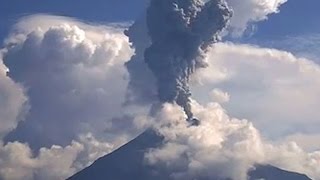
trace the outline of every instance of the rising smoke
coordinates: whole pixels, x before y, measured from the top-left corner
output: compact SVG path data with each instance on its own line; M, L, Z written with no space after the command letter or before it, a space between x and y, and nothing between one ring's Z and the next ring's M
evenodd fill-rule
M151 46L147 48L144 55L145 61L157 79L158 97L161 103L176 103L184 109L189 121L193 123L198 123L198 120L194 119L191 109L190 100L191 95L188 83L190 75L198 68L206 67L204 60L204 54L210 45L218 41L220 33L225 27L232 15L232 11L228 7L224 0L212 0L208 1L198 0L152 0L147 11L147 17L146 21L149 35L151 40Z

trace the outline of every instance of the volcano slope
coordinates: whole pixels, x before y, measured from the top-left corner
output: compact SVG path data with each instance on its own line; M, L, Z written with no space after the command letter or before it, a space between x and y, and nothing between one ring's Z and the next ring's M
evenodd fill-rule
M72 176L67 180L168 180L173 179L170 172L163 167L153 167L146 164L144 160L144 154L151 148L159 147L162 143L163 138L153 131L152 130L148 130L143 133L131 141L115 151L100 158L93 163L93 164ZM312 180L305 175L287 171L268 165L255 165L257 166L248 172L248 180L253 180ZM230 179L213 178L201 177L197 180L232 180Z

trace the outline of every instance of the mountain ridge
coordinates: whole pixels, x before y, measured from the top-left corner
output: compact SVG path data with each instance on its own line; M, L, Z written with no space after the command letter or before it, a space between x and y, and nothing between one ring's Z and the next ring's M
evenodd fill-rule
M155 168L144 163L144 154L148 149L157 147L161 145L163 138L155 132L151 130L148 130L143 133L134 139L113 152L102 157L97 160L91 165L67 179L68 180L139 180L166 180L172 179L169 172L164 168ZM248 172L249 180L259 180L263 179L268 180L312 180L305 175L287 171L268 165L256 165L253 169ZM223 179L216 177L215 179L204 177L197 180L232 180L230 179Z

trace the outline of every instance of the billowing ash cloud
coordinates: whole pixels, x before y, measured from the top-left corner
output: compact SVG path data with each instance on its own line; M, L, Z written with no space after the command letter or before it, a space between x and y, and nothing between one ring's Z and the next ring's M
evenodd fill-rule
M130 76L129 86L127 94L127 104L147 104L154 103L157 99L157 89L155 77L152 74L152 73L144 61L144 51L149 47L151 43L150 36L148 36L148 32L146 20L147 13L145 11L125 33L129 38L131 43L135 50L135 55L127 62L126 66ZM241 36L251 23L253 23L267 19L268 15L279 12L279 7L287 1L285 0L242 0L240 4L238 0L226 0L227 4L231 8L233 12L233 16L230 20L229 27L227 30L229 34L236 36ZM158 27L158 28L162 30L164 25L158 22L154 24ZM146 0L146 7L150 4L151 0Z
M158 96L161 103L167 102L176 103L184 108L189 120L193 119L189 98L191 95L188 83L190 75L198 68L207 66L203 59L204 52L211 44L217 42L219 33L226 25L232 14L224 0L212 0L208 1L198 0L152 0L147 11L147 27L152 44L145 52L145 61L157 79L158 92Z
M126 104L149 104L157 99L156 94L156 81L151 71L148 67L144 60L144 52L151 44L146 25L146 17L145 13L124 33L128 36L131 43L135 50L135 53L127 63L125 64L128 72L130 75L130 80L128 85L128 89L126 99Z

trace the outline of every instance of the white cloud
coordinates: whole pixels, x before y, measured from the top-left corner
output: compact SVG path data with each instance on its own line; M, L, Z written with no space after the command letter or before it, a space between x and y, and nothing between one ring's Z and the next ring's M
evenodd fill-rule
M216 88L212 90L210 94L210 95L212 99L213 100L219 103L225 103L230 101L230 95L228 93Z
M78 142L83 145L84 149L78 154L77 158L74 162L74 166L75 166L77 170L80 170L91 165L94 161L103 156L110 153L111 152L121 145L127 142L127 139L122 142L117 142L120 144L113 144L106 142L102 142L98 140L90 133L84 135L80 135L78 139Z
M7 180L18 180L22 179L31 180L41 179L52 180L57 179L61 180L71 175L76 170L72 166L77 154L84 148L81 144L74 142L69 146L63 148L59 146L54 146L50 149L42 148L39 153L40 154L36 157L33 156L32 151L27 144L17 143L19 142L13 142L15 143L10 143L4 146L0 146L0 177Z
M31 109L27 116L26 121L17 128L15 132L10 134L9 139L27 141L33 147L49 146L53 144L64 145L68 144L81 133L94 132L110 138L117 136L112 132L104 133L109 126L120 126L131 122L123 120L113 121L112 119L123 115L123 108L128 80L128 74L123 64L129 59L133 53L127 38L123 33L123 29L110 26L92 26L68 18L48 16L31 16L20 21L11 35L6 42L3 58L4 63L10 70L10 78L26 87L30 102Z
M282 138L281 141L287 141L285 142L291 141L295 142L301 147L305 150L308 151L312 152L313 151L320 150L320 144L319 140L320 138L320 134L311 134L295 133L297 134L292 134Z
M241 2L238 0L225 0L227 1L229 6L234 10L234 14L232 19L231 20L230 24L232 31L235 35L240 35L246 30L249 23L252 23L264 20L266 20L268 15L279 12L279 6L280 6L286 2L288 1L286 0L241 0Z
M26 144L15 142L11 142L5 145L1 141L0 148L0 179L11 180L19 180L23 179L28 180L64 180L85 167L89 166L94 161L98 158L114 150L115 146L106 142L99 141L91 134L87 134L85 135L80 135L77 141L72 141L70 145L63 147L54 145L49 148L41 148L38 154L34 154L32 149Z
M195 116L201 120L200 126L189 126L185 120L186 116L181 108L175 105L168 104L164 105L163 109L157 114L154 120L154 128L165 138L165 142L161 148L152 149L146 153L145 157L148 162L153 165L163 165L172 171L171 176L177 179L184 179L216 177L224 178L229 177L233 179L245 180L248 169L252 168L256 163L269 164L277 166L287 170L304 173L314 179L320 179L320 173L319 168L320 164L320 152L307 153L300 148L293 142L288 142L278 145L265 141L261 136L258 130L248 121L229 118L224 109L217 103L209 103L205 107L193 102L193 108Z
M258 131L247 121L242 121L234 119L229 119L222 108L217 103L213 103L204 108L196 103L193 107L195 116L202 121L200 126L196 126L188 127L185 115L179 107L170 105L165 105L163 109L156 118L156 128L165 138L165 142L164 146L158 149L154 149L146 154L146 158L153 163L164 163L170 169L172 169L172 175L178 179L183 179L216 177L224 178L229 177L244 180L248 169L254 164L255 160L261 160L263 155L262 153L263 149ZM176 158L165 158L173 156Z
M224 105L230 114L236 117L250 119L263 133L269 137L276 138L293 133L302 132L314 133L319 131L319 121L320 113L318 109L320 102L318 101L320 89L320 67L311 61L303 58L297 58L290 53L273 49L261 48L248 45L238 45L230 43L218 43L209 51L208 58L209 67L200 71L195 75L194 80L201 83L193 83L193 95L201 102L208 102L209 96L208 92L215 88L220 88L227 92L231 97L230 102ZM214 76L217 74L221 76Z
M64 179L92 163L97 158L110 152L131 139L140 131L133 127L133 122L131 117L135 112L136 107L123 107L128 80L128 74L123 64L129 59L133 53L127 38L123 33L123 28L116 27L119 25L105 26L89 25L70 18L42 15L37 15L24 18L16 25L0 53L1 62L0 73L0 108L0 139L4 136L15 128L21 117L26 119L6 138L15 142L4 143L0 140L0 178L8 180L22 179L31 180L37 179L46 180ZM30 110L27 114L23 114L26 100L28 96ZM8 78L6 74L7 68L10 69ZM39 154L32 153L39 150ZM131 109L127 114L124 111ZM27 142L26 144L15 141Z
M19 121L23 120L23 116L24 114L27 110L27 98L24 94L24 91L22 87L14 82L9 78L6 76L7 70L7 68L0 61L0 125L0 139L4 137L4 135L11 131L12 130L16 127ZM0 50L0 60L1 58L1 52Z
M266 147L265 148L265 152L266 162L267 162L281 168L291 171L295 172L299 172L307 175L312 179L319 179L320 177L320 171L319 167L320 163L320 151L316 151L311 153L307 153L300 148L295 142L294 142L283 144L279 146L274 146L270 145Z
M34 15L26 16L21 18L16 24L12 26L9 36L5 40L6 44L10 43L14 43L20 42L25 40L25 35L29 34L36 30L48 31L49 29L53 27L66 25L71 26L76 26L81 28L81 29L86 31L86 38L87 38L95 42L102 42L107 39L103 36L108 36L108 34L113 33L118 35L122 32L124 27L128 26L130 24L120 23L113 23L104 25L96 24L89 24L81 21L81 20L73 18L62 16L58 16L43 14L36 14Z

